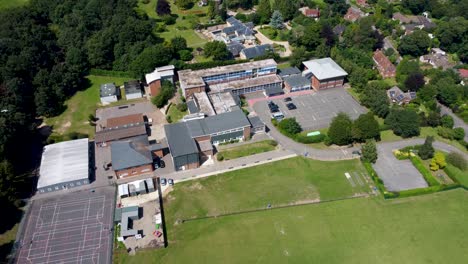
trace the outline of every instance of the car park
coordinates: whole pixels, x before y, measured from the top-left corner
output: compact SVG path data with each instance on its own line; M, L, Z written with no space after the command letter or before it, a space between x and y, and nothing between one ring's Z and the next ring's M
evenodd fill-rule
M175 185L174 184L174 180L172 179L168 179L168 184L171 186Z
M167 180L165 178L161 178L160 180L160 184L163 186L165 186L167 184Z

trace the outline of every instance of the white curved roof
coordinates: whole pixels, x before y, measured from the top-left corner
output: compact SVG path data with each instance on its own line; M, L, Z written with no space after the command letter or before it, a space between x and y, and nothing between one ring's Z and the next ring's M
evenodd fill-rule
M67 141L45 146L43 151L40 169L40 174L37 186L39 188L72 181L89 178L89 157L88 138Z

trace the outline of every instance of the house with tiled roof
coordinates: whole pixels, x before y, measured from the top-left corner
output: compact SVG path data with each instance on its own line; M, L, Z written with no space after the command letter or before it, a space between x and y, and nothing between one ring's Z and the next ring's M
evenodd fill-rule
M366 0L356 0L356 4L362 7L368 7L369 5Z
M395 86L394 86L388 90L387 91L387 95L391 103L397 104L399 105L406 104L415 99L417 95L416 92L410 92L412 91L407 92L403 92L399 87Z
M373 60L379 72L383 78L388 78L395 77L396 75L396 68L380 49L379 49L374 52L373 56Z
M365 13L358 8L356 7L350 7L344 17L345 20L352 22L354 22L365 16Z
M298 10L305 16L311 18L319 18L320 16L320 10L318 8L312 9L311 9L308 7L303 7Z

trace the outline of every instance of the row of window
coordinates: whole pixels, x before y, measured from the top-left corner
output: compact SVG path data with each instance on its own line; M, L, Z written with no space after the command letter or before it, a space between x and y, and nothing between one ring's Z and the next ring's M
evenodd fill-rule
M310 86L306 86L302 87L296 87L291 89L291 92L294 92L306 90L310 90Z
M239 136L235 138L225 139L217 141L213 141L213 144L216 145L220 144L221 143L228 142L232 140L237 140L241 141L243 140L243 136Z
M72 182L72 183L65 184L61 186L48 187L47 190L47 192L56 191L61 190L59 189L64 189L76 187L90 183L89 182L85 180L81 182L80 181L76 182L76 184ZM43 189L40 189L39 192L42 193L46 192L46 191L43 187Z
M213 133L212 136L216 136L235 132L243 131L243 128L235 128L237 129L233 129L224 131L217 133Z
M272 83L264 84L256 86L249 87L232 90L233 94L238 95L239 95L256 92L258 91L262 91L267 88L270 87L280 87L281 89L281 83L277 82L279 83Z

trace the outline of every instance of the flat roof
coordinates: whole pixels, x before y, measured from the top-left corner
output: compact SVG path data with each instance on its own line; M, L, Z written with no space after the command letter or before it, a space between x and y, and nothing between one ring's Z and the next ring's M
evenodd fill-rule
M130 125L117 128L107 128L103 130L96 132L95 137L95 142L98 143L107 142L115 140L124 139L132 137L141 135L145 135L147 134L146 129L146 125L144 124L130 124Z
M324 58L320 59L305 61L302 63L307 67L307 71L311 72L317 79L321 80L339 77L343 77L348 75L348 73L343 69L334 61L331 58L327 57L329 58Z
M283 79L285 83L289 84L292 88L297 87L299 87L310 86L311 84L310 80L306 78L301 75L294 75L286 77Z
M209 97L214 109L217 115L218 114L219 114L232 111L232 107L239 105L238 100L235 99L233 94L229 91L225 91L223 92L216 92L208 94Z
M277 63L272 59L265 59L267 60L262 60L231 65L223 66L216 67L207 69L193 71L191 70L187 70L179 71L178 74L181 87L183 89L194 87L204 86L205 82L203 81L202 77L204 77L226 73L240 71L244 71L253 69L258 68L272 66L277 66Z
M40 176L38 181L37 188L41 188L57 184L62 183L89 178L89 155L88 138L71 140L45 146L42 155L40 170Z
M211 116L216 114L206 92L202 92L198 93L194 93L193 95L194 99L197 103L198 104L199 112L201 112L208 116Z
M135 80L130 81L126 82L124 84L125 93L128 94L133 94L137 93L141 94L142 92L141 87L139 81Z
M221 92L226 91L229 89L239 89L249 87L272 83L282 82L281 78L279 77L275 74L271 74L271 75L262 76L260 77L241 80L224 83L217 84L213 84L209 86L211 92Z
M115 85L114 83L107 83L105 84L101 84L100 87L100 97L116 96L120 94L119 91L119 90Z

